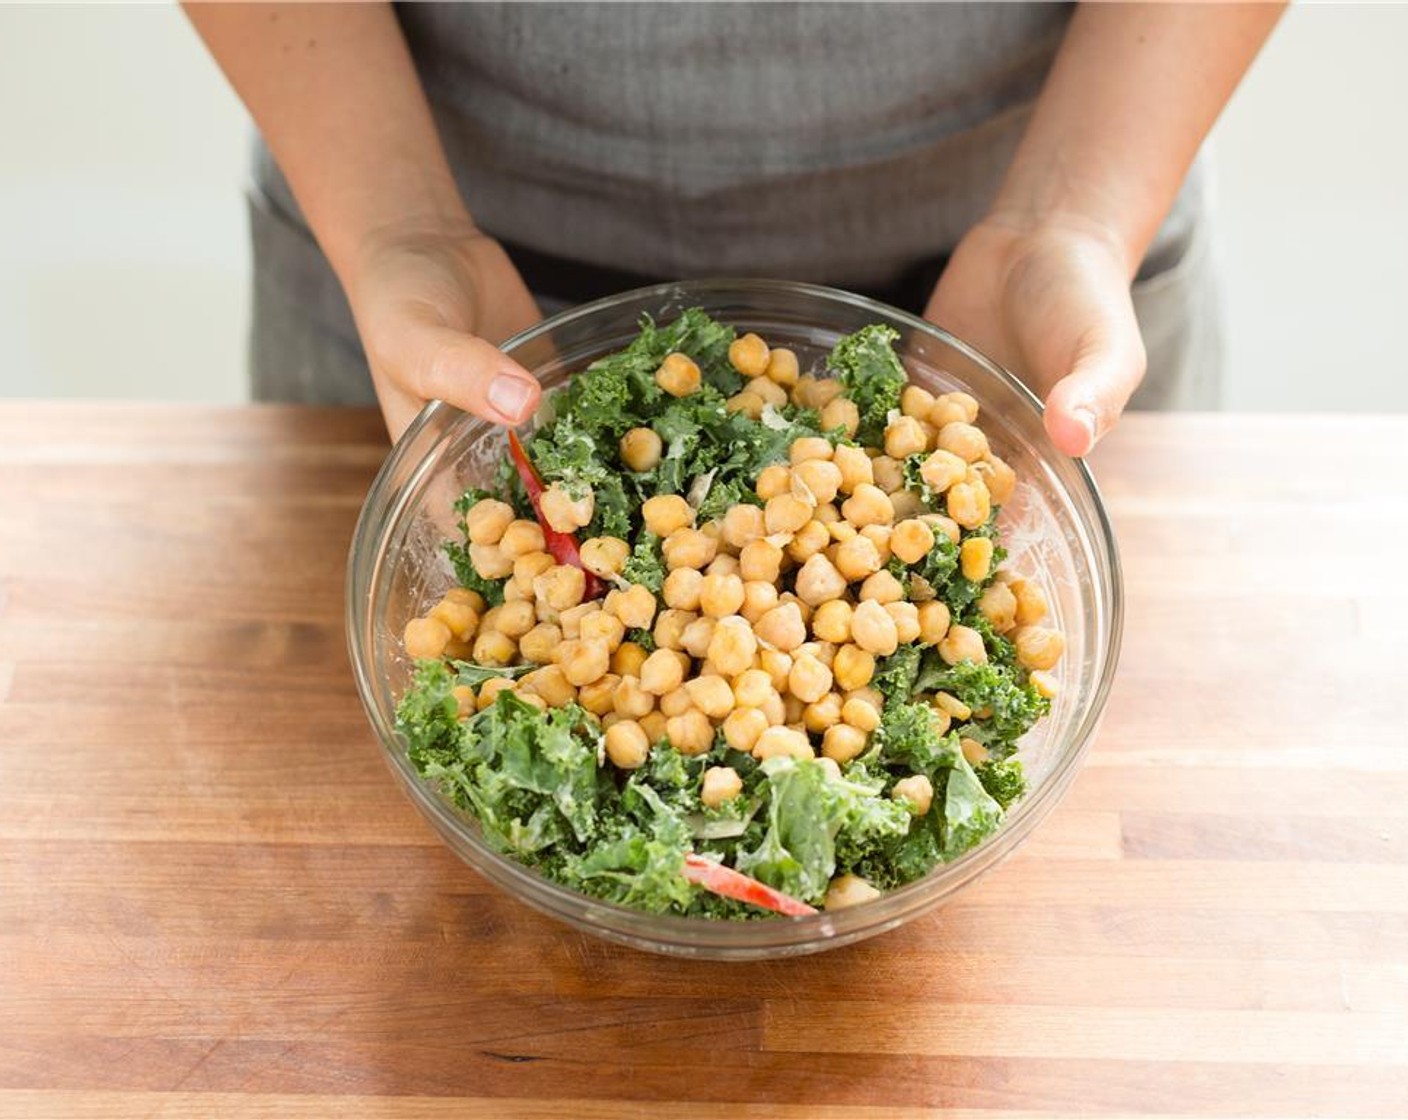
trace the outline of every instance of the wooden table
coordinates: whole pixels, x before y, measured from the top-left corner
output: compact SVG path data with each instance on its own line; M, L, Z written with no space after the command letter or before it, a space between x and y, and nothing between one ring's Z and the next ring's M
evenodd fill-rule
M1098 454L1097 468L1122 541L1129 599L1123 663L1103 733L1072 793L1020 854L943 911L868 943L815 958L746 966L659 960L558 927L488 887L444 849L395 788L373 745L345 663L341 606L343 563L359 501L384 451L378 418L362 412L0 404L0 1115L8 1117L576 1117L745 1115L809 1118L915 1115L942 1105L977 1115L1108 1113L1405 1115L1408 1098L1408 418L1131 417Z

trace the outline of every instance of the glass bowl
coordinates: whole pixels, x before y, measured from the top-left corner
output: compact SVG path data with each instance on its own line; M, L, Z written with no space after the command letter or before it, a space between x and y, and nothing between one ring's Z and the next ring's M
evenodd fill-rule
M531 906L590 933L647 950L696 957L747 959L801 954L841 946L894 928L952 897L1007 856L1057 804L1098 728L1116 663L1122 624L1121 580L1115 542L1093 479L1083 463L1056 452L1043 429L1040 403L1019 381L961 341L916 317L852 294L811 285L757 280L685 282L640 289L564 312L509 340L503 348L552 390L596 358L628 344L643 313L665 321L691 306L797 352L803 368L817 368L838 337L878 321L894 326L909 377L933 391L965 389L982 405L981 423L997 453L1016 469L1020 486L999 515L1010 566L1040 580L1068 647L1057 671L1060 690L1050 713L1024 739L1020 751L1030 782L1029 794L1010 810L1002 827L979 847L920 880L852 908L800 918L735 922L665 916L623 908L574 892L495 852L482 839L476 822L416 774L394 727L394 710L413 668L399 647L404 624L438 599L455 580L439 544L457 532L450 505L463 489L488 482L507 449L503 430L437 401L428 405L395 445L370 490L358 521L349 559L346 608L350 653L361 697L389 767L415 805L456 853L477 872Z

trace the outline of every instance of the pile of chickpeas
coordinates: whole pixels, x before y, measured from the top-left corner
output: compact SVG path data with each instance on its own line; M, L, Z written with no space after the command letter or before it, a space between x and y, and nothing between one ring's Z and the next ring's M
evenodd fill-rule
M993 541L961 531L979 529L1015 489L1015 472L989 448L973 397L958 391L937 396L910 384L879 448L860 448L810 436L792 442L788 462L767 466L755 483L761 505L735 504L722 518L701 524L685 497L661 494L640 508L645 528L660 538L667 575L659 594L621 578L631 547L619 537L596 537L581 543L581 564L613 587L601 601L584 601L585 573L550 556L540 527L500 500L482 499L464 518L471 559L480 576L506 580L503 604L489 609L477 593L457 587L404 630L405 651L413 658L457 658L486 666L537 665L524 676L455 689L462 718L486 709L505 688L543 709L575 702L601 722L607 756L619 769L638 769L655 749L706 754L720 731L730 746L760 759L784 755L828 759L838 767L861 754L881 721L883 697L871 684L878 660L909 641L933 646L946 664L988 660L981 634L953 621L949 608L917 574L908 590L884 567L893 555L910 566L926 557L940 533L959 545L960 571L973 582L992 576ZM749 333L733 342L728 357L748 382L727 407L757 418L768 405L796 404L820 411L822 428L857 433L859 414L837 381L800 375L796 355ZM1064 640L1060 631L1040 626L1048 607L1037 583L1000 569L976 605L995 631L1010 638L1037 691L1052 697ZM541 500L544 518L557 531L572 532L591 523L593 499L552 486ZM631 471L652 470L663 452L659 435L644 426L622 436L619 456ZM670 395L687 396L701 387L700 368L678 352L665 359L655 380ZM703 773L701 800L713 808L740 793L741 777L732 767L715 766ZM928 699L939 732L976 714L956 697L942 691ZM928 512L904 480L904 459L923 453L921 474L945 512ZM896 783L894 794L926 813L935 793L927 777L915 774ZM975 764L987 758L982 744L964 738L963 751ZM625 637L630 630L649 630L654 651Z

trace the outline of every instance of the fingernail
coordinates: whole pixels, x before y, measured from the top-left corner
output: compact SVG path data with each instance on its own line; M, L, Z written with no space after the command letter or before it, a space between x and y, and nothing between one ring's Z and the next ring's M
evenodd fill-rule
M521 377L506 373L497 375L491 383L487 395L488 403L502 416L511 422L517 422L524 418L524 413L532 395L532 387Z
M1085 447L1085 453L1093 448L1097 437L1097 421L1093 412L1084 408L1079 408L1073 411L1073 417L1076 421L1085 431L1087 437Z

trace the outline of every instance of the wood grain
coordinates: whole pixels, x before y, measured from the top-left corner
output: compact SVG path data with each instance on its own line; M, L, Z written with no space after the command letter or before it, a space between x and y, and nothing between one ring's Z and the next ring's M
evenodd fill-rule
M446 851L398 792L378 757L350 679L342 633L342 566L360 500L385 451L378 417L355 410L0 404L0 1118L215 1117L877 1117L1111 1114L1396 1116L1408 1114L1408 743L1401 714L1408 585L1396 575L1408 538L1408 419L1130 416L1094 463L1121 541L1127 584L1125 652L1103 733L1065 802L1020 853L947 907L885 937L815 958L734 966L650 958L558 927L487 886ZM1327 470L1306 457L1320 445L1346 449Z

